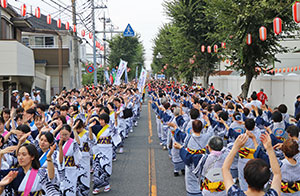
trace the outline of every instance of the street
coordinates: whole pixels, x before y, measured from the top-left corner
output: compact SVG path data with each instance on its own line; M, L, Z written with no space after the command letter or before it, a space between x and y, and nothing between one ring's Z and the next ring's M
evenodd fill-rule
M155 120L155 116L151 108L148 107L148 103L146 100L142 107L141 115L138 126L134 128L134 132L129 135L125 142L124 154L117 154L117 162L113 162L113 173L111 179L111 191L107 193L101 193L97 195L118 196L154 196L185 195L184 176L174 177L173 172L173 165L168 155L168 151L164 151L159 144L159 141L157 136ZM151 116L149 124L149 111ZM151 124L151 129L148 125Z

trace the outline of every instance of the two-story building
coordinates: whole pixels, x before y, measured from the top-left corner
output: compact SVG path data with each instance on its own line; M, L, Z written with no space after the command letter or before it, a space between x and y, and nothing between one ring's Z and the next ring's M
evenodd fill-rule
M24 92L30 92L33 86L35 74L34 59L34 55L32 50L21 43L21 39L22 35L21 32L25 29L31 28L31 24L24 18L19 16L17 12L9 5L6 9L0 7L1 24L0 25L0 106L10 107L10 96L13 89L18 89Z
M60 92L60 88L65 87L68 89L81 87L81 59L84 58L85 50L85 46L79 37L74 40L72 35L70 31L65 30L65 26L63 23L60 29L57 26L57 21L53 19L51 24L47 24L46 15L42 15L39 19L33 16L27 19L33 27L26 32L22 32L22 42L27 46L32 49L34 53L35 65L35 69L36 75L45 75L50 76L51 80L50 87L52 96ZM73 42L77 42L78 48L78 55L79 56L75 57L75 43ZM61 66L61 71L59 69ZM61 83L61 87L60 86L60 81Z

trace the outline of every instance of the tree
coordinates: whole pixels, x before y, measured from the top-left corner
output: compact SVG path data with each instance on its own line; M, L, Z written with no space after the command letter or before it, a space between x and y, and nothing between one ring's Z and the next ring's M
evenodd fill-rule
M193 66L189 66L188 59L193 50L190 45L190 44L180 32L178 27L173 24L165 24L162 28L161 27L157 36L154 40L154 44L153 53L154 56L152 65L151 65L154 72L157 73L161 72L162 69L167 77L179 78L183 79L186 78L188 83L192 83L192 70ZM165 71L163 66L167 66L167 69ZM160 59L158 55L158 54L160 54ZM189 78L189 73L191 75Z
M273 26L273 19L276 17L280 17L283 21L283 30L289 35L296 27L296 23L294 23L291 10L291 6L294 0L287 0L283 1L273 0L224 0L205 0L207 4L206 9L206 15L213 19L216 25L215 31L208 34L211 39L226 40L227 44L227 50L223 53L230 58L233 63L230 67L235 70L240 71L242 76L246 76L245 82L241 87L242 93L242 97L246 98L247 96L252 79L259 74L256 70L256 66L264 70L268 70L267 64L277 60L274 55L283 52L287 52L287 48L282 47L278 42L285 36L277 36L272 32ZM262 42L259 38L259 27L264 26L268 29L267 40ZM246 45L246 39L247 34L252 34L252 45Z
M206 52L202 53L200 49L202 45L208 46L209 45L219 44L220 42L216 39L211 39L208 35L209 33L214 31L214 22L207 16L205 11L206 1L204 0L173 0L165 2L166 12L175 26L177 26L179 30L182 35L187 41L192 52L187 56L188 60L194 61L192 68L188 69L184 66L183 73L185 76L193 78L196 74L199 75L204 76L204 86L208 86L209 75L214 72L216 66L216 62L218 62L217 54L213 53L210 54Z
M114 68L119 65L121 59L128 62L127 67L131 69L131 70L128 74L128 78L129 80L134 78L135 76L135 70L137 66L144 66L145 56L144 58L145 51L144 53L144 48L140 40L140 36L139 35L132 37L125 37L121 35L115 35L109 42L109 47L110 53L108 58L109 66L110 68Z

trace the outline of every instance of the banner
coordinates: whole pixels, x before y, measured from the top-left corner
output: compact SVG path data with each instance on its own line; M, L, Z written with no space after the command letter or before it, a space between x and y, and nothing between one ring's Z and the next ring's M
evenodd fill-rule
M123 59L121 59L118 69L115 80L115 84L114 82L115 85L120 85L121 83L121 78L124 72L127 68L127 62L122 60Z
M143 67L141 73L139 80L138 87L139 92L142 93L144 88L147 76L147 72Z
M107 70L104 71L105 77L107 82L110 83L110 78Z

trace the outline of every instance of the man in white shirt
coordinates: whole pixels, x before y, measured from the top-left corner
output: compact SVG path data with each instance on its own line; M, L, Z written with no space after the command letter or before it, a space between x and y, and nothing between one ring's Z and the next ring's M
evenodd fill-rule
M262 103L260 103L262 102L257 99L258 98L256 92L253 92L251 96L251 102L250 103L251 107L254 106L258 108L261 108Z

